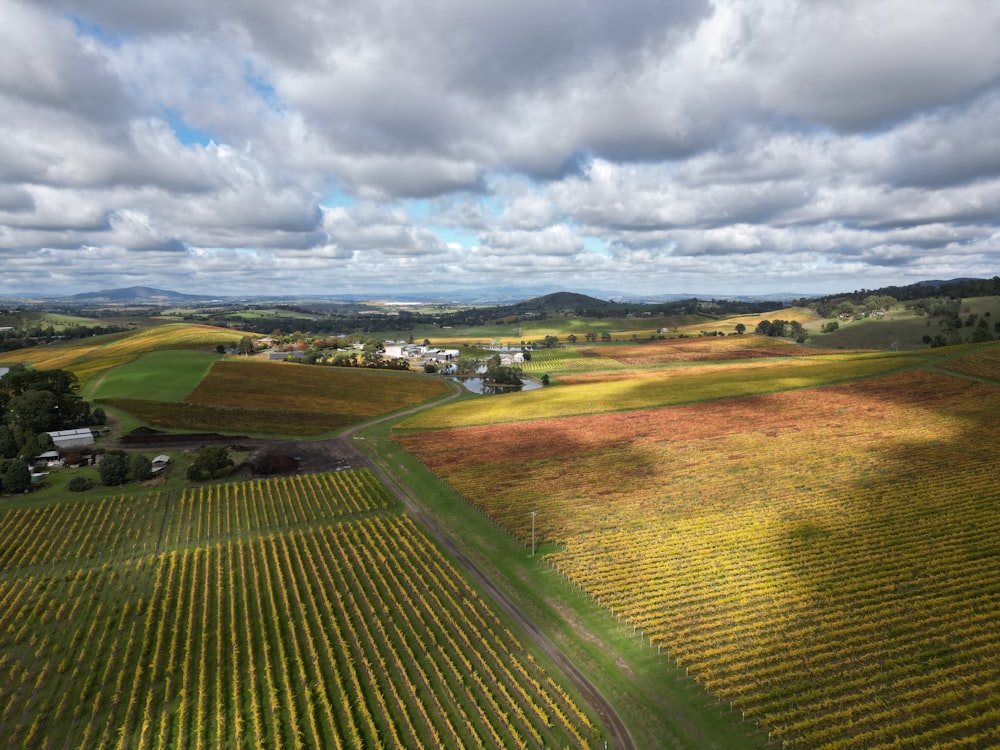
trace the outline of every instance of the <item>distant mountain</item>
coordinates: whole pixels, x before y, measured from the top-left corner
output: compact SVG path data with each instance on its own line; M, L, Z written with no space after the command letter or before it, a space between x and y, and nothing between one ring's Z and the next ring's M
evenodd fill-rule
M167 304L197 301L203 301L210 298L203 295L194 295L148 287L134 286L135 287L122 288L77 294L61 298L62 300L80 303L137 304Z
M573 310L578 308L589 309L598 309L614 307L618 304L586 295L572 292L561 291L526 300L511 306L516 308L552 310Z

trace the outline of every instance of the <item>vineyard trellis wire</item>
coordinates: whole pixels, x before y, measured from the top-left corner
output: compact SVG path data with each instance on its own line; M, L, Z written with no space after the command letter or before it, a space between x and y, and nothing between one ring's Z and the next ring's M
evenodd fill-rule
M0 514L0 675L0 741L4 746L91 747L296 747L597 746L601 731L563 687L551 679L412 521L370 471L358 470L188 489L168 505L160 495L140 502L128 496ZM165 518L162 550L157 555L154 544Z

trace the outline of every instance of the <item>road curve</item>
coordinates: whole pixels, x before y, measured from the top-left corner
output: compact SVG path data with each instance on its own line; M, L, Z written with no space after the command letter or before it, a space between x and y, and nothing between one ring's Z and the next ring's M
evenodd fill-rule
M399 500L407 511L479 584L503 611L514 620L563 672L598 716L608 733L608 747L617 750L635 750L635 744L626 726L612 705L579 669L576 665L455 543L420 507L411 494L411 488L396 480L375 455L365 456L352 441L356 432L377 423L401 416L397 413L387 417L381 417L345 430L340 437L353 450L367 459L380 479ZM409 409L405 413L415 413L461 395L461 385L451 382L455 391L446 398Z

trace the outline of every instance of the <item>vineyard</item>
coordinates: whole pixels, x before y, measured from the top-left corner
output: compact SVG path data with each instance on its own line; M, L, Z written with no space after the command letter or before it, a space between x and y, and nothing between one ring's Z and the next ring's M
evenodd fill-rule
M750 722L775 746L831 748L984 747L1000 744L1000 476L999 387L913 369L850 383L689 405L505 424L503 431L488 426L399 435L396 440L527 545L534 519L540 543L560 545L544 559L586 592L636 638L666 654L679 673L705 686L725 709Z
M1000 348L995 346L948 360L942 366L950 370L1000 382Z
M204 325L180 324L169 324L122 334L109 334L82 340L59 343L48 346L17 350L0 355L0 363L15 362L26 362L39 369L63 369L74 373L83 385L101 372L130 362L143 353L173 349L192 349L213 350L218 343L236 345L242 336L241 332Z
M812 356L831 353L832 351L798 345L786 339L752 335L735 336L703 336L669 339L619 346L582 349L581 355L587 357L595 356L609 358L629 368L654 366L678 362L695 362L725 360L760 359L772 357Z
M559 377L559 383L574 386L535 390L510 395L500 399L483 399L452 404L416 415L401 424L403 429L435 429L515 422L523 418L548 419L612 411L635 410L667 405L758 394L807 387L883 374L918 364L921 360L914 357L881 354L876 356L860 355L834 355L772 360L754 360L713 365L664 367L659 369L568 373Z
M448 385L441 380L414 375L276 363L252 363L236 361L217 361L183 402L120 398L105 399L106 403L121 409L149 424L169 428L209 431L216 430L265 434L316 435L337 429L369 417L413 405L448 392Z
M178 495L121 498L8 511L0 516L0 738L3 747L81 748L390 747L597 747L601 733L563 688L549 676L407 516L369 471L356 471L195 488Z

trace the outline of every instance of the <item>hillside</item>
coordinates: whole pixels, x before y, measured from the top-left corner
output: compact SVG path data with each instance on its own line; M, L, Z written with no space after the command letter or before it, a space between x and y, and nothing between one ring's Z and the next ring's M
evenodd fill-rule
M59 301L83 304L107 303L122 304L165 305L211 299L218 299L204 295L194 295L149 287L135 286L134 287L111 289L72 295L63 298Z

